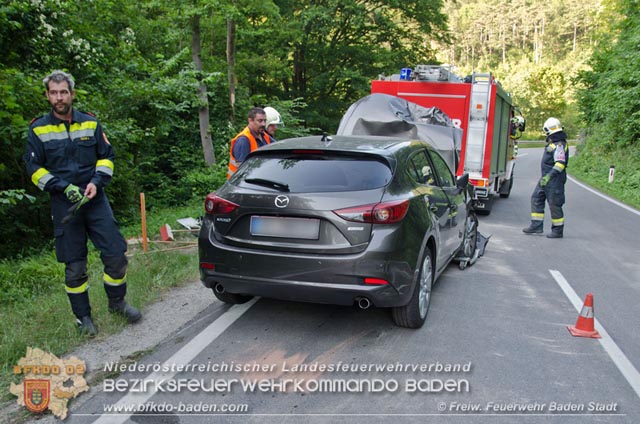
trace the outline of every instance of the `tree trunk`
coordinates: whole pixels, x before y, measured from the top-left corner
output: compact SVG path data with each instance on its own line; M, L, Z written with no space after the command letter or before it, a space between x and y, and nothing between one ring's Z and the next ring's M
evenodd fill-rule
M201 140L205 161L208 166L215 164L215 155L210 130L209 109L209 105L206 86L202 80L203 76L202 74L203 68L202 61L200 55L201 46L200 27L200 16L196 14L191 18L192 40L192 58L199 83L197 92L199 103L199 123Z
M226 51L228 75L229 93L229 101L231 109L231 113L230 118L231 122L235 122L235 92L237 80L235 72L235 55L236 27L235 20L231 18L227 18L227 42Z

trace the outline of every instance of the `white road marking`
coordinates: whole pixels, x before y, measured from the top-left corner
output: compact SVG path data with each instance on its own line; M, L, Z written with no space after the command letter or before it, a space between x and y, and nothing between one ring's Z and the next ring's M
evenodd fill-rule
M640 373L628 359L621 349L619 348L596 318L594 318L594 324L595 328L600 334L602 338L598 340L628 382L636 393L640 399ZM549 271L579 314L583 306L583 302L578 296L562 274L556 270L549 270Z
M188 364L201 352L218 337L260 299L255 297L250 301L240 305L235 305L213 322L171 357L162 364L161 368L166 368L171 369L178 365ZM129 393L120 399L117 403L113 405L115 411L117 407L123 406L142 404L149 400L156 393L153 389L146 392L141 392ZM101 424L121 424L128 420L132 414L120 413L116 414L102 414L100 418L93 423ZM163 379L167 380L173 378L177 372L154 372L143 379L159 381Z
M586 190L614 204L635 214L640 216L640 211L637 210L602 193L578 181L574 178L568 175L568 179Z

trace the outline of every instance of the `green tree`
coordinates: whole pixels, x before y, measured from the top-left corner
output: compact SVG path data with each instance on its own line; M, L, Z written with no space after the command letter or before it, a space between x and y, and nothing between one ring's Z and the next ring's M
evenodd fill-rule
M274 1L279 8L280 18L275 27L267 28L267 32L248 33L238 43L238 49L244 49L248 46L260 46L260 50L266 53L268 59L261 63L245 62L257 68L259 77L249 84L250 90L254 87L271 87L271 94L280 98L303 98L310 105L303 115L309 125L331 131L336 129L340 118L349 105L370 91L370 81L382 72L394 71L411 63L433 59L434 55L430 41L445 40L446 18L440 11L442 5L441 1L372 1L350 0L306 1Z
M584 87L579 91L580 109L590 131L599 128L598 137L592 141L610 149L636 145L640 135L640 42L640 9L636 0L619 0L619 11L624 17L615 28L617 37L611 37L611 33L603 37L602 43L589 62L592 69L581 73L578 80Z

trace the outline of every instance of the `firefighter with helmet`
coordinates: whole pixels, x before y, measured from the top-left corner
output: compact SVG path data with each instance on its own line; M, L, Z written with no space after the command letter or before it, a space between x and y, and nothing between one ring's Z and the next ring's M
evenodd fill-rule
M531 196L531 222L529 227L523 229L524 234L538 234L543 233L543 226L545 201L548 202L551 214L552 230L546 237L551 238L563 238L564 216L562 207L565 202L565 193L564 188L567 178L566 169L569 159L569 148L567 142L567 136L559 120L552 117L545 121L543 128L546 138L546 143L541 163L541 177Z
M269 135L271 139L271 143L276 141L275 136L276 131L279 126L284 126L281 116L277 110L272 107L265 107L264 109L266 116L266 125L265 130Z

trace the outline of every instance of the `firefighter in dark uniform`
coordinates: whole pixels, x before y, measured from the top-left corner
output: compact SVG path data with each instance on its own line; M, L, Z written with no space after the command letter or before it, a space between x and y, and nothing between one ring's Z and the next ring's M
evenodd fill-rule
M125 302L127 261L125 254L127 245L118 228L104 189L112 178L114 166L114 156L112 148L103 132L100 124L94 116L73 109L74 91L74 81L70 75L62 71L54 71L43 80L52 109L50 113L32 121L29 128L26 151L24 156L27 172L36 186L50 193L57 261L65 263L65 286L80 333L95 336L97 330L92 320L88 293L89 285L87 270L87 237L100 252L104 268L103 281L109 303L109 311L123 315L130 322L137 322L142 314L135 308ZM75 213L71 213L75 206Z
M559 120L555 118L550 118L544 123L543 130L547 137L546 144L541 163L541 170L542 176L532 194L531 199L531 223L529 227L522 229L525 234L536 234L543 233L543 227L545 200L548 202L551 214L552 224L552 231L546 237L553 238L562 238L565 220L562 207L565 202L565 193L564 189L567 177L566 169L569 159L569 148L567 142L567 137Z

